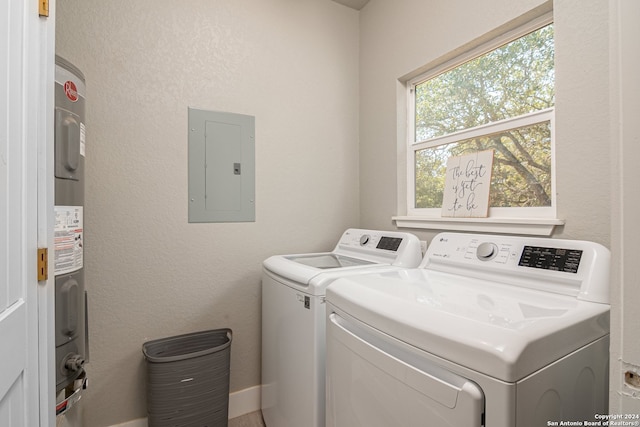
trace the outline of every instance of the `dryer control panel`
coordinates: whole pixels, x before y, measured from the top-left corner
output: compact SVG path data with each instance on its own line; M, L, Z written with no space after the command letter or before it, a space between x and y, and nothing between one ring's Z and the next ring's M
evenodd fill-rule
M441 233L432 240L420 268L445 271L466 276L484 278L504 283L575 296L581 299L597 302L609 303L609 273L610 253L608 249L598 243L585 241L517 236L485 235L458 233Z
M577 273L582 256L583 250L577 249L554 248L533 246L524 246L518 265L521 266L573 273Z

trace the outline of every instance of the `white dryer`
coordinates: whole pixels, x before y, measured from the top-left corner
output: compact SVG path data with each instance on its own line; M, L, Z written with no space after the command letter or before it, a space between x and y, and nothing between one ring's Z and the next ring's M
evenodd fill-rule
M423 258L417 236L407 233L354 229L348 229L343 234L332 252L273 256L265 260L263 266L262 294L262 414L267 427L324 427L325 405L324 370L325 352L325 290L328 284L340 277L367 272L417 267Z
M563 422L597 422L596 415L608 413L609 289L609 251L597 243L580 241L519 237L442 233L434 238L419 268L341 278L327 288L327 347L326 351L327 427L443 426L538 427Z

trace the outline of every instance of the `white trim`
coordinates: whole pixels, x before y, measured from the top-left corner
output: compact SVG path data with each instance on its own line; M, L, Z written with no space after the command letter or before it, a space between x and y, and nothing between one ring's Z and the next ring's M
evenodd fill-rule
M53 83L55 72L55 20L56 0L50 0L49 5L49 18L37 18L40 29L39 39L32 42L40 50L39 83L37 90L40 97L38 120L40 131L38 143L38 226L37 235L38 247L48 247L48 280L38 285L38 325L40 408L40 427L53 427L58 425L55 413L56 393L55 311L54 230L55 221L54 208L55 200L54 179L54 125L55 87Z
M235 418L260 410L261 406L261 386L259 385L235 392L229 394L229 409L228 418L231 419ZM111 426L112 427L147 427L147 417L132 420Z
M111 426L112 427L147 427L148 425L147 419L146 417L144 418L140 418L129 421Z
M493 134L508 130L520 128L546 122L553 122L554 116L554 107L547 109L533 112L510 118L477 126L441 136L418 142L411 143L411 147L415 151L449 144L465 140Z
M229 405L229 419L235 418L261 409L261 385L251 387L230 394Z
M402 216L391 217L399 228L466 231L489 233L497 233L527 235L550 236L556 226L564 225L565 221L558 219L524 218L454 218L432 217Z

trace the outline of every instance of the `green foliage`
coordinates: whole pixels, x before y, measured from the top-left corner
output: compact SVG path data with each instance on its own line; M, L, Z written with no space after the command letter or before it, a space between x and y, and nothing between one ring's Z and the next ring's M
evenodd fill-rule
M419 142L451 133L553 107L554 103L554 56L553 27L549 25L417 85L415 89L415 139ZM546 122L441 146L429 148L416 152L416 208L441 207L447 157L490 149L495 151L491 197L491 206L509 207L518 206L551 206L551 135L549 123Z

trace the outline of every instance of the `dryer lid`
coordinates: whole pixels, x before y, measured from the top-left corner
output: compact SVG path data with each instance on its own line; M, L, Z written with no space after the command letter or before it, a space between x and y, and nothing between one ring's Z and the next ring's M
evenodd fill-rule
M363 275L338 279L327 288L326 299L334 310L351 316L393 337L447 360L507 382L515 382L554 361L609 333L609 305L583 301L570 296L556 294L423 269L410 269Z

